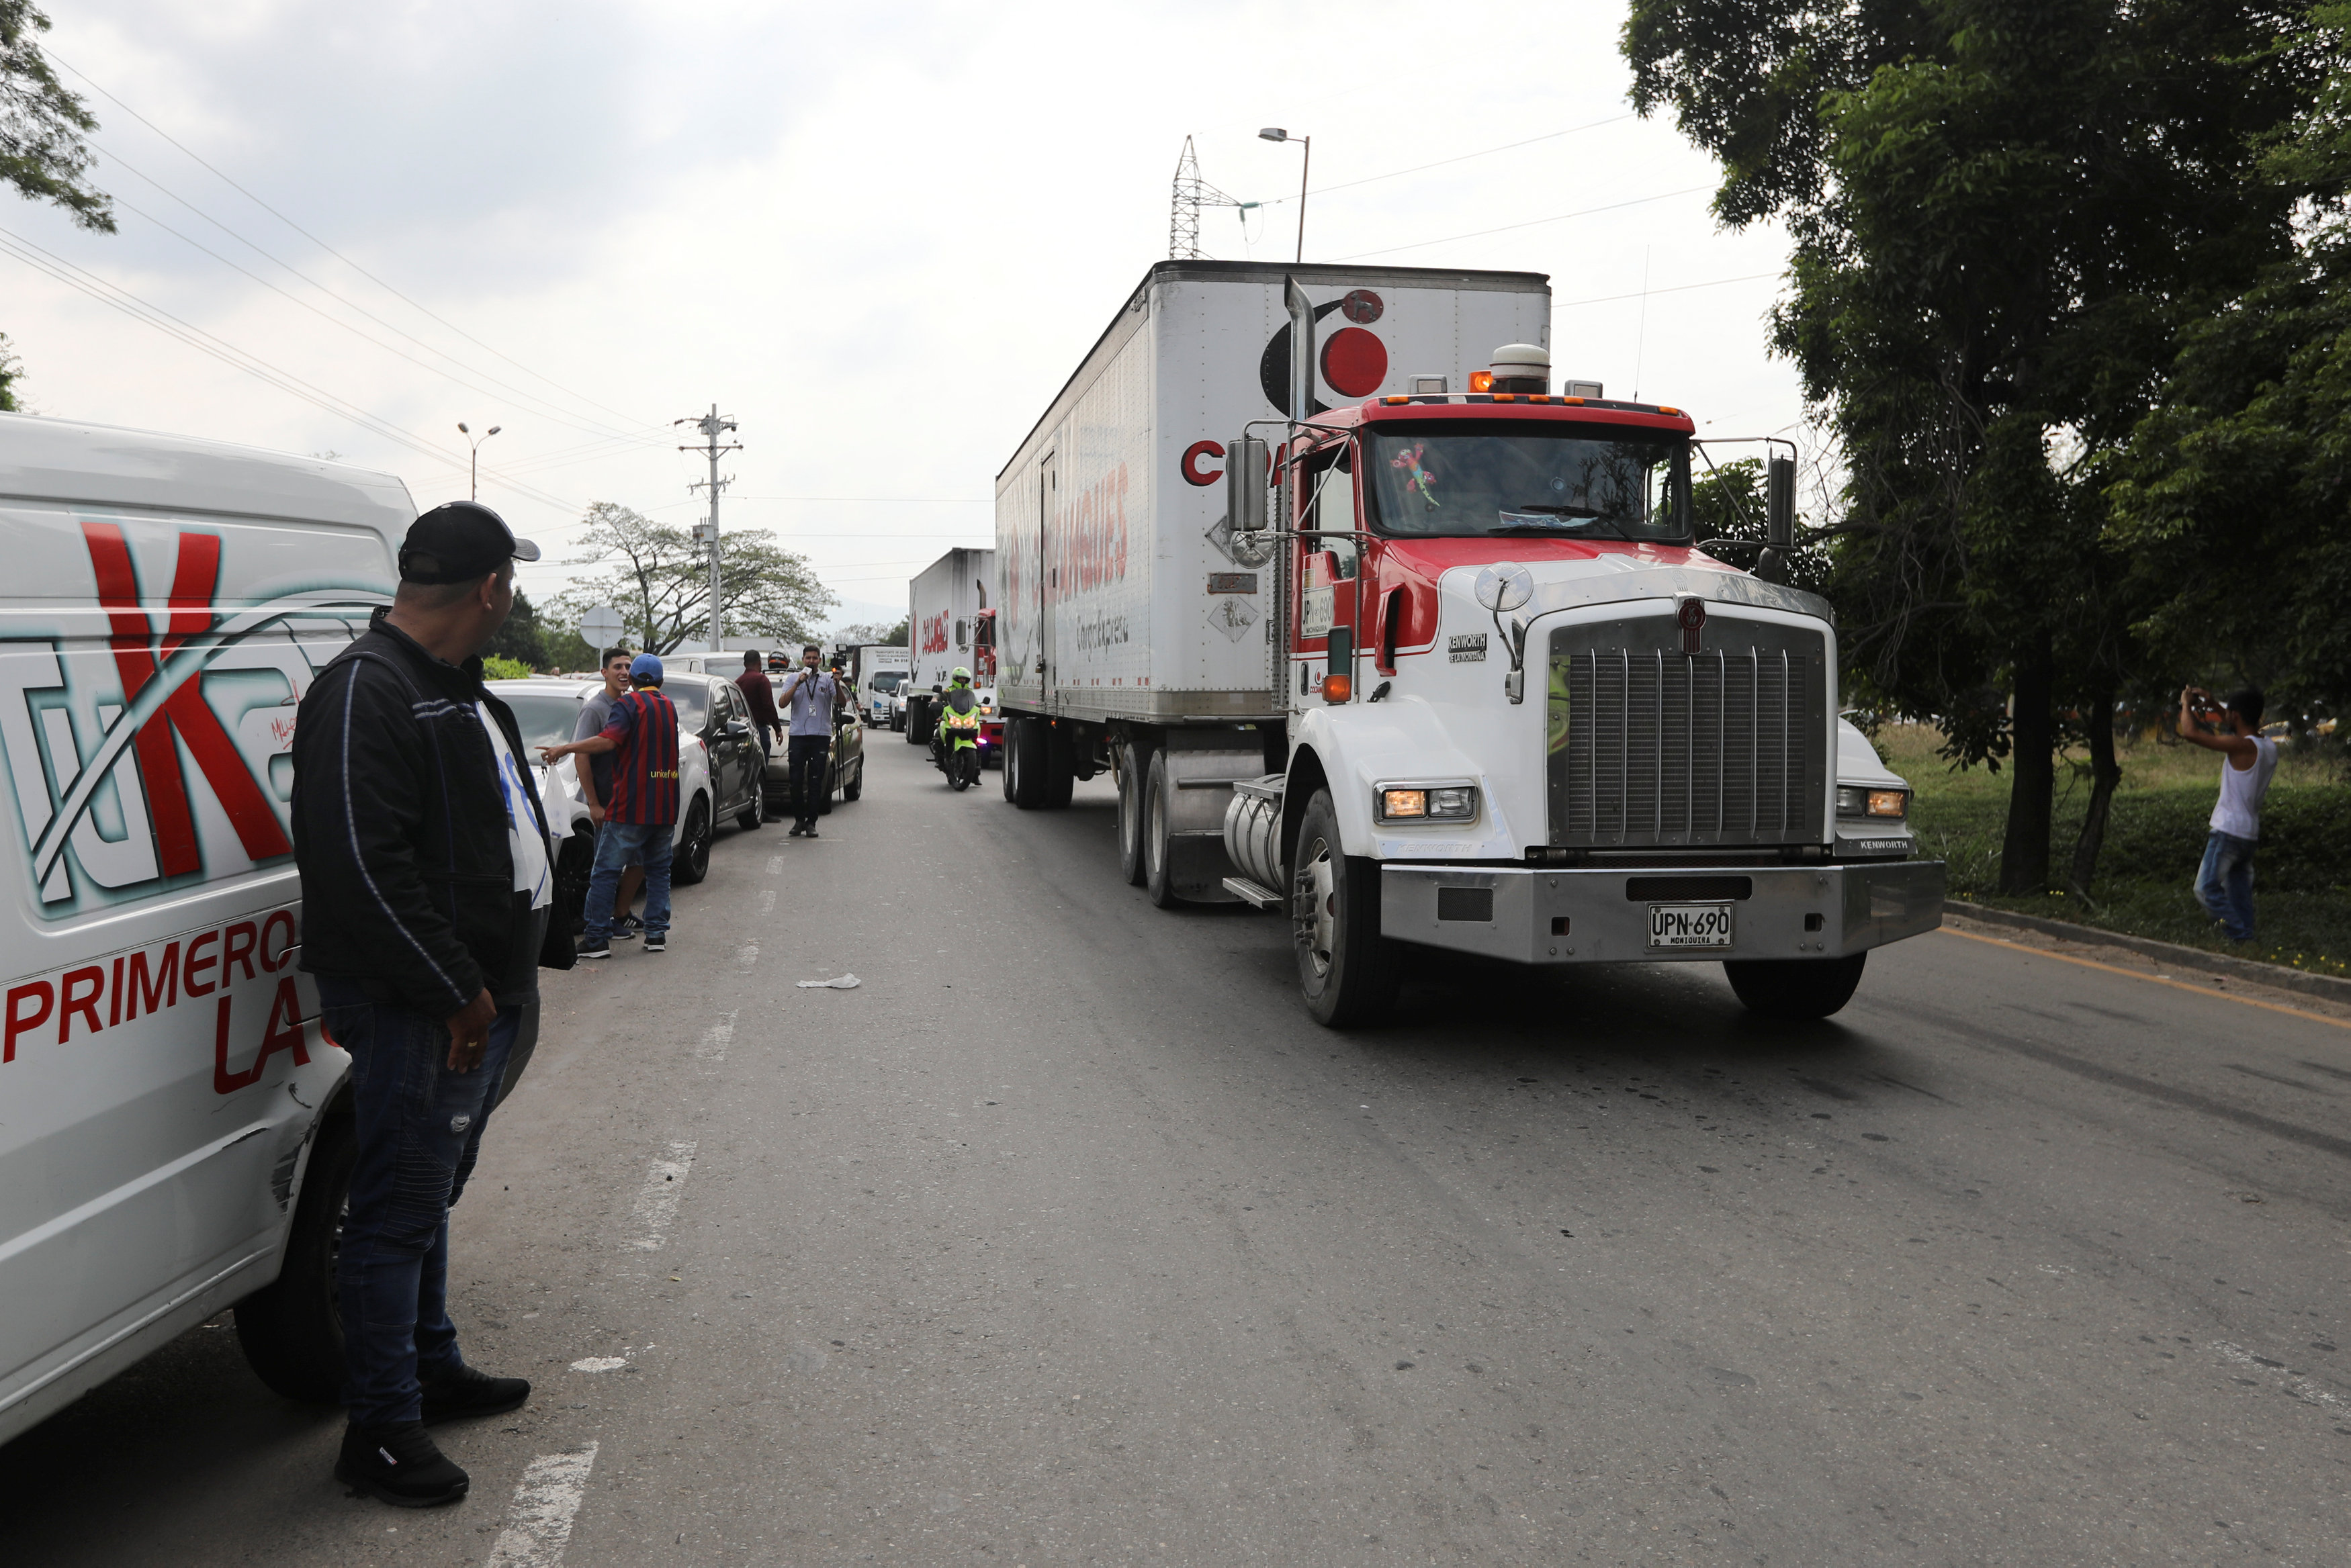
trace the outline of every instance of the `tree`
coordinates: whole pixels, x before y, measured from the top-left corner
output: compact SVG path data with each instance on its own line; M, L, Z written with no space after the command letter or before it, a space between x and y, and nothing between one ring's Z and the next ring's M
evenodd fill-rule
M1732 225L1779 215L1794 238L1789 291L1773 314L1773 348L1800 366L1807 396L1836 436L1846 470L1827 587L1842 613L1848 683L1897 711L1943 725L1947 754L1962 765L2011 756L2012 785L2000 887L2011 894L2047 888L2057 709L2112 694L2122 674L2134 577L2105 555L2105 468L2148 410L2180 331L2291 247L2292 199L2254 171L2259 140L2307 100L2312 73L2278 38L2300 7L2225 0L1635 0L1624 36L1642 113L1670 105L1681 128L1723 162L1715 211Z
M2292 722L2345 711L2351 690L2351 5L2317 6L2297 46L2323 63L2327 79L2310 109L2268 150L2262 171L2284 192L2311 201L2313 215L2294 254L2268 268L2252 287L2189 327L2156 407L2137 426L2128 451L2111 466L2109 539L2127 555L2152 606L2137 629L2174 670L2199 670L2208 682L2251 680L2269 690L2271 711Z
M603 575L579 581L556 601L556 618L574 627L587 606L607 603L621 610L628 641L660 655L707 631L708 553L684 531L658 524L622 505L591 503L582 519L587 531L579 554L563 564L576 567L604 567ZM814 641L811 627L838 599L817 581L805 558L778 546L768 530L740 530L721 535L722 614L730 631L783 643Z
M486 658L497 658L517 662L531 671L551 669L544 630L528 596L517 589L510 613L483 653Z
M892 647L909 647L909 620L903 617L892 626L880 623L853 623L840 629L836 639L846 645L875 645Z
M78 98L62 87L33 36L50 28L49 19L27 0L0 0L0 182L28 200L49 202L68 211L78 226L111 234L116 228L109 198L87 182L91 155L82 137L98 124ZM19 407L10 385L23 375L5 337L0 337L0 411Z

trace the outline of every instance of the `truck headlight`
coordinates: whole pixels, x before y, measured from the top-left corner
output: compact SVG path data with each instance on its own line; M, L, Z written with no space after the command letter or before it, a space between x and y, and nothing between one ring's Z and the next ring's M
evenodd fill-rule
M1475 785L1450 784L1429 786L1383 786L1375 793L1376 815L1382 822L1433 820L1463 821L1474 819L1478 814L1478 791Z
M1841 817L1870 817L1900 819L1907 815L1907 791L1900 789L1868 789L1858 786L1840 786L1837 791L1837 815Z

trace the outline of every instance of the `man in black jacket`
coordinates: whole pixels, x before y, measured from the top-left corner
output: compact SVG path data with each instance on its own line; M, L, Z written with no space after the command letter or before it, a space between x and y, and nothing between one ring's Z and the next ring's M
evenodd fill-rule
M480 654L512 608L514 561L538 557L488 507L452 502L414 522L401 550L396 601L315 679L297 714L292 832L304 897L303 968L317 976L328 1034L353 1056L351 1088L359 1148L340 1246L337 1287L345 1330L347 1429L335 1474L350 1486L402 1506L427 1506L462 1499L469 1479L426 1435L426 1422L515 1409L529 1396L527 1380L487 1376L464 1364L446 1310L447 1214L470 1171L535 980L552 898L546 821L511 711L482 685Z

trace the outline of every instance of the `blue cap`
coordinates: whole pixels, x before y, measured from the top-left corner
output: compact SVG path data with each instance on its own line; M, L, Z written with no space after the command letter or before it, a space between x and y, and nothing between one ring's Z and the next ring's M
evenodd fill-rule
M664 667L659 658L650 653L642 653L635 657L630 668L632 680L653 684L660 684L664 678Z

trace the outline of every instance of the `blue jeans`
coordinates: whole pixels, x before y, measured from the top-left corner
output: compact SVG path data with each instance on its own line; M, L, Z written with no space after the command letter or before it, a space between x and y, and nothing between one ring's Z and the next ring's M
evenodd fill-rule
M608 819L599 826L593 867L586 902L585 940L590 948L608 942L621 873L631 863L642 864L645 877L644 928L647 935L664 934L669 928L674 824L616 824Z
M345 1335L347 1377L341 1398L352 1420L366 1425L397 1424L420 1419L420 1376L438 1376L463 1365L446 1305L447 1214L465 1189L522 1016L520 1004L501 1008L488 1033L483 1062L471 1073L448 1070L449 1033L444 1022L399 1006L375 1002L350 979L319 976L326 1029L353 1058L351 1083L358 1148L338 1261L337 1287Z
M2252 899L2254 841L2212 830L2196 878L2195 891L2205 910L2220 922L2231 940L2246 941L2253 937L2254 919Z

